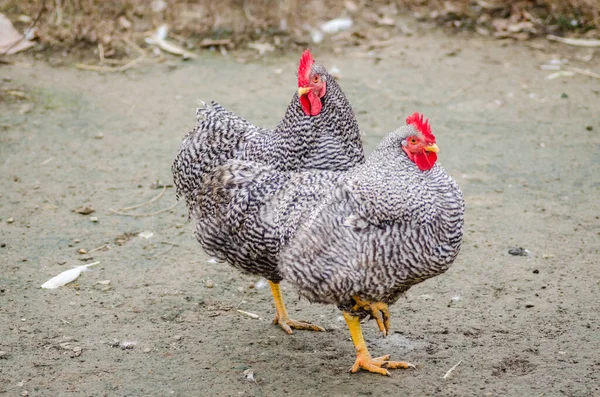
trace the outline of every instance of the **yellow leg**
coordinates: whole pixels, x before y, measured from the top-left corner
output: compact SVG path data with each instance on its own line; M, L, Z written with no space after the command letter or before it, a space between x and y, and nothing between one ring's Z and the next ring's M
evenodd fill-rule
M382 302L375 302L373 303L362 299L355 295L353 298L357 304L352 308L352 311L357 311L360 309L364 310L370 313L371 317L375 318L378 326L384 337L389 335L390 329L390 315L388 305Z
M296 321L289 319L288 314L283 299L279 283L269 281L276 309L276 315L273 321L274 324L278 324L286 333L293 334L292 328L302 330L321 331L325 331L325 329L317 325L307 322Z
M361 369L371 372L389 376L391 374L385 368L395 369L400 368L406 369L416 367L412 364L405 362L389 361L390 355L386 355L378 358L372 358L368 350L362 334L359 317L346 312L343 313L343 314L348 326L357 354L356 360L350 371L354 373Z

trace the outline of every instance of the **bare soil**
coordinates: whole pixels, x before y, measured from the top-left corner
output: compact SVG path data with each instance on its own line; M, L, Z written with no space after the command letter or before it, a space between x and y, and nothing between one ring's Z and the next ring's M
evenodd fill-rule
M395 37L392 45L369 54L348 49L336 55L314 49L316 60L341 70L340 83L355 108L368 151L415 110L429 116L441 150L439 159L464 190L467 207L466 230L462 254L448 273L416 286L392 309L392 335L383 339L372 321L363 326L371 353L414 362L417 370L394 370L390 378L368 373L348 374L354 359L353 345L337 308L299 302L292 286L283 284L291 316L316 322L330 331L318 334L298 331L291 337L270 322L274 313L270 291L228 266L211 263L196 242L183 204L149 217L122 216L109 211L149 201L171 182L170 165L184 134L195 124L195 101L213 99L259 125L275 126L294 92L297 56L273 57L247 65L206 51L196 61L138 65L123 74L100 74L67 67L57 68L22 55L18 64L1 67L0 146L0 393L9 396L392 396L600 396L600 199L600 80L579 74L548 80L539 66L553 59L570 59L569 65L585 69L597 64L600 53L541 41L513 43L462 35L450 37L438 30L418 29L413 38ZM90 261L101 261L75 282L55 290L40 289L42 282L63 271ZM176 201L170 185L158 200L127 213L147 214L170 207ZM511 247L527 248L529 256L510 256ZM72 210L88 204L96 211L85 216ZM244 378L246 369L254 371L256 383ZM258 314L259 320L243 316L238 309ZM460 361L446 380L445 373Z

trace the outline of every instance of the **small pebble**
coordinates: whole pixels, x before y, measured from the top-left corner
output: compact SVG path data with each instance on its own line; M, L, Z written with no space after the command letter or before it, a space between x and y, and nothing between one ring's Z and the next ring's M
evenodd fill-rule
M144 348L143 351L144 353L148 353L152 350L149 348Z
M9 224L12 224L14 222L14 218L13 217L9 217L11 218L8 218L6 222Z
M6 351L0 351L0 359L4 359L7 358L8 354Z
M78 253L81 254L87 254L87 250L86 250L82 248L78 250Z
M539 270L538 269L534 269L533 272L535 274L539 274Z
M213 288L215 284L213 280L207 280L205 283L206 287L209 288Z
M542 257L544 259L549 259L555 257L555 255L551 254L543 254Z
M593 130L593 126L591 125L586 125L586 130L591 131Z
M95 139L99 139L99 140L104 138L104 134L101 132L97 133L94 137Z
M74 241L73 239L74 243L79 243L82 241L79 239L74 239Z
M181 341L182 339L182 335L176 335L172 338L177 341Z
M26 390L25 390L21 392L21 396L25 396L23 397L29 396L29 392Z
M515 256L527 256L529 255L529 251L527 249L520 247L512 247L514 248L510 248L508 251L509 254Z
M92 222L98 222L98 217L93 216L88 219Z
M251 282L248 286L249 289L255 289L255 287L256 287L254 282Z
M237 291L241 293L243 293L245 291L244 287L241 287L241 286L237 288Z
M525 308L530 308L534 307L534 304L530 303L526 303L525 306Z
M75 357L77 357L81 356L82 352L82 348L78 346L72 348L74 354L72 355Z

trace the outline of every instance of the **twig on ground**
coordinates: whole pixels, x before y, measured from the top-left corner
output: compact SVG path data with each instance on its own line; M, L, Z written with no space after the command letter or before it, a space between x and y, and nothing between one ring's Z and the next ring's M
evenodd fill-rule
M157 254L150 256L150 258L158 257L159 256L167 253L176 245L171 243L170 243L171 245L166 249L162 251L157 253Z
M466 90L473 86L473 83L470 83L460 88L455 91L449 96L449 100L455 98L461 94Z
M148 205L154 202L160 198L164 193L166 189L166 186L163 186L163 188L159 194L150 200L143 203L127 207L122 208L118 208L116 211L124 212L127 211L134 209L140 208Z
M146 56L147 54L145 50L144 50L138 45L133 41L125 37L121 37L121 40L134 49L142 56Z
M591 71L577 68L569 67L571 68L568 68L570 71L575 73L585 75L593 78L600 79L600 74L592 72Z
M97 247L87 252L87 254L89 254L96 251L100 250L109 246L109 244L104 244L104 245Z
M203 39L199 44L198 46L201 47L222 46L226 46L231 44L233 42L229 39L210 39L206 38L208 39Z
M145 56L141 56L124 65L116 67L108 67L78 63L77 62L74 66L79 69L95 71L102 72L122 72L130 68L146 57Z
M100 61L100 62L108 64L122 65L124 62L123 60L119 60L109 59L105 58L104 49L104 45L103 47L102 43L98 43L98 53Z
M256 314L249 312L241 310L238 309L237 312L247 317L254 319L259 319L260 317Z
M565 38L561 37L552 35L547 35L546 38L550 40L559 42L570 45L584 47L600 47L600 40L591 39L587 39Z
M447 371L445 375L444 374L443 379L447 379L454 370L455 369L462 363L462 360L460 360L460 361Z
M179 202L175 202L173 205L167 208L157 211L151 213L143 214L131 214L112 209L108 209L112 212L119 215L134 217L142 217L153 216L170 210L174 208Z

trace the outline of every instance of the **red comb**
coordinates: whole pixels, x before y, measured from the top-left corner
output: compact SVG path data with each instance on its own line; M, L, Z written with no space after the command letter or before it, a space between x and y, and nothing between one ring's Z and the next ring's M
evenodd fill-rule
M303 53L300 59L298 70L298 87L305 87L309 85L309 80L310 72L312 65L314 61L309 49L306 49Z
M432 134L430 125L427 118L426 120L423 115L417 112L416 112L406 118L406 123L409 125L413 125L418 131L422 133L426 141L431 143L435 143L435 136Z

